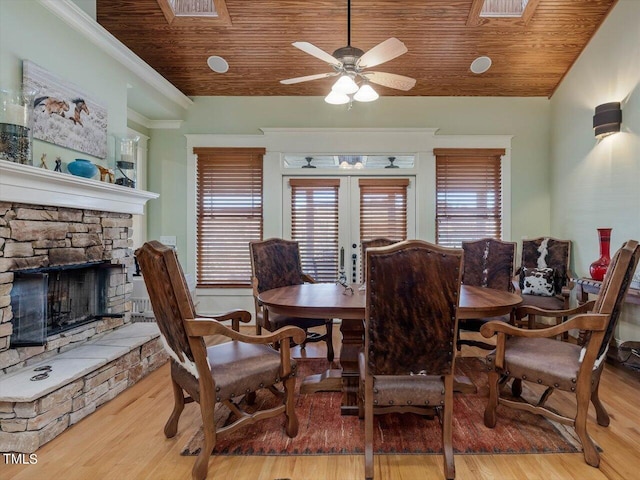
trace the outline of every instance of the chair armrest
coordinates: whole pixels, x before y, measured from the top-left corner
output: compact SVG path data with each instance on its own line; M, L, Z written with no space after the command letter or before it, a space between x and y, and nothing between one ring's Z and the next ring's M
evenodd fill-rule
M558 310L547 310L533 306L523 306L515 308L515 316L518 321L526 316L531 315L554 317L565 317L582 313L586 313L592 311L595 304L595 300L592 300L572 309Z
M520 337L535 338L549 338L557 336L572 329L576 329L590 331L603 331L606 327L609 318L609 314L600 314L588 313L575 316L565 322L548 328L538 329L522 329L500 321L489 321L481 327L480 332L485 338L489 338L497 333Z
M233 340L256 344L268 344L280 341L284 339L292 339L296 344L300 344L305 340L306 336L305 332L301 328L293 326L286 326L268 334L264 335L254 335L244 334L230 328L215 320L203 318L185 319L185 328L189 336L194 337L200 337L210 335L222 335Z
M247 311L237 309L239 310L234 310L221 315L207 315L196 313L198 318L210 319L215 320L220 322L230 320L232 320L232 327L234 331L239 331L239 322L246 323L251 322L251 314Z

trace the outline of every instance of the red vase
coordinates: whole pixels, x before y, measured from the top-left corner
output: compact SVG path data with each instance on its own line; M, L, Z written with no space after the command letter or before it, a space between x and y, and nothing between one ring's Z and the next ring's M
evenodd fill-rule
M611 228L597 228L599 238L600 254L600 258L591 264L589 269L592 279L599 281L602 281L610 263L610 244Z

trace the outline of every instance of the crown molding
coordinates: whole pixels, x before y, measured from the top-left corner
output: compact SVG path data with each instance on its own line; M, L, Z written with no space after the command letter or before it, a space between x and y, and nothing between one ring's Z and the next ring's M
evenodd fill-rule
M38 0L39 3L57 16L73 29L87 38L107 54L119 62L132 72L154 88L169 100L186 109L192 105L193 101L136 55L79 7L70 0Z
M144 116L133 109L127 108L127 116L128 120L130 120L150 129L177 129L181 128L183 121L181 120L152 120Z

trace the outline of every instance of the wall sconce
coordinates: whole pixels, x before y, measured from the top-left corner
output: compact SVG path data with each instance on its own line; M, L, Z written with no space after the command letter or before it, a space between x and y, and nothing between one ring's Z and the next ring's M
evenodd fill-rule
M600 105L595 108L595 114L593 117L593 125L595 136L596 138L600 139L620 131L622 116L620 102L612 102Z

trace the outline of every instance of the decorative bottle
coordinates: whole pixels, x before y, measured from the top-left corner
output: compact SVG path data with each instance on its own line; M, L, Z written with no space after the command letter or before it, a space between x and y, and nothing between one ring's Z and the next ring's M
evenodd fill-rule
M600 254L600 258L591 264L589 269L591 278L598 281L602 281L604 277L611 260L610 257L610 239L612 228L598 228Z

